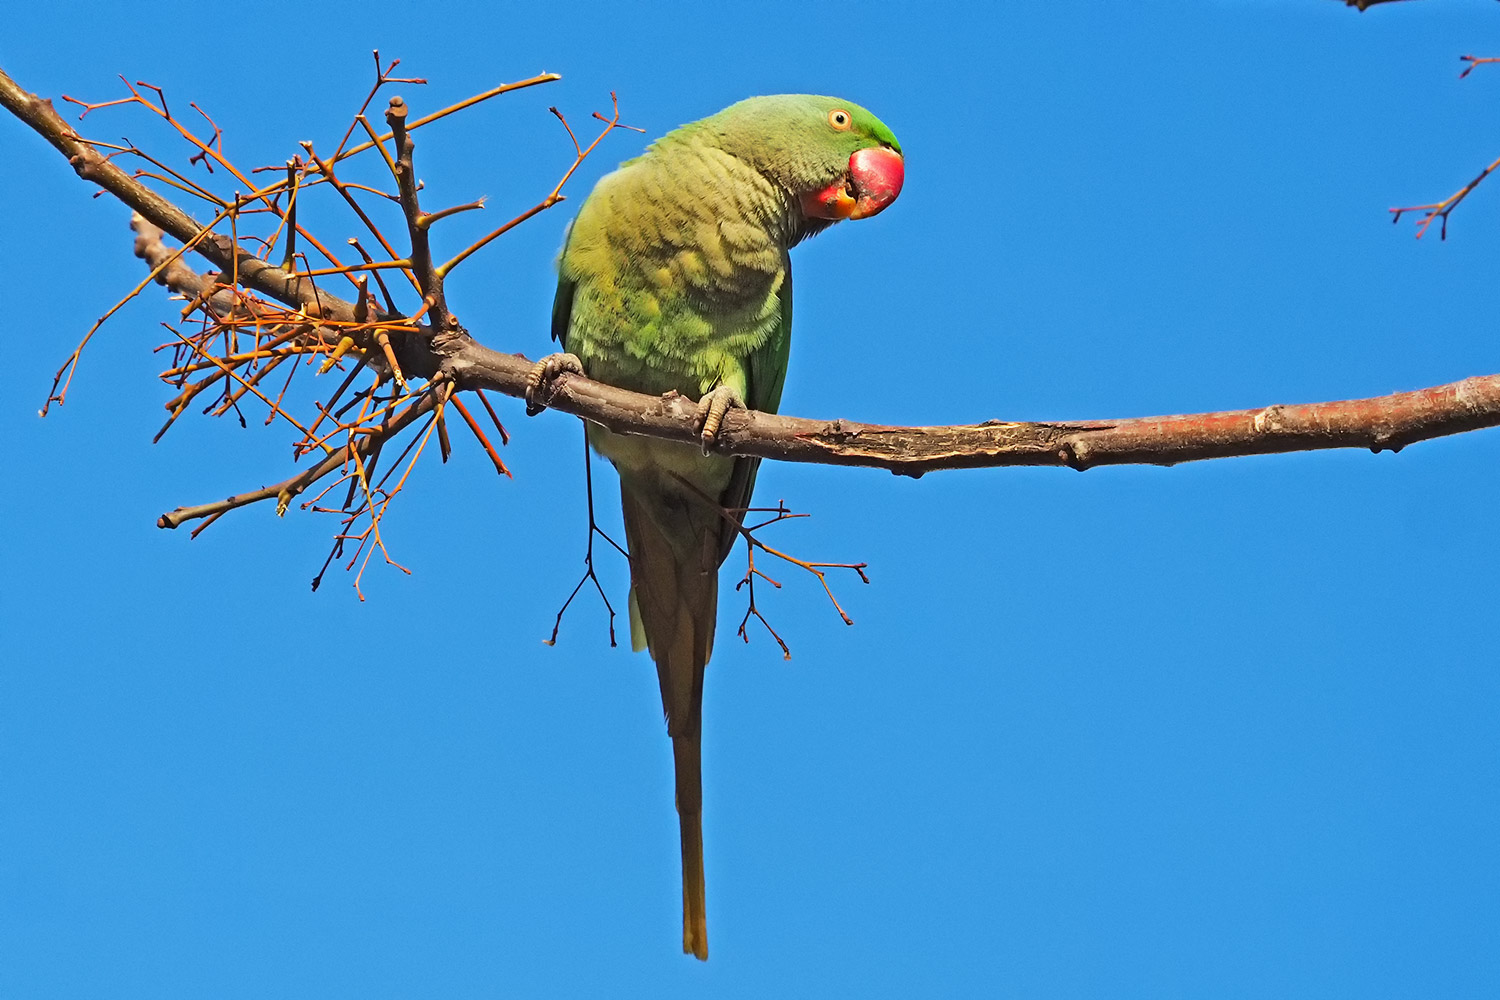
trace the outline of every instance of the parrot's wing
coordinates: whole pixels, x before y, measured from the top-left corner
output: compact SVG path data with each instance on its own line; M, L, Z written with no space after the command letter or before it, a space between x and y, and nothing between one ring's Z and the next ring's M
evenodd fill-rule
M780 309L777 325L768 338L749 356L746 366L747 391L744 402L751 409L774 413L779 407L789 362L793 302L791 269L788 261L779 293ZM736 460L729 484L721 497L721 506L731 511L749 506L761 459L751 457ZM719 564L725 560L739 537L737 532L725 530L720 538ZM744 514L740 512L733 516L743 524Z

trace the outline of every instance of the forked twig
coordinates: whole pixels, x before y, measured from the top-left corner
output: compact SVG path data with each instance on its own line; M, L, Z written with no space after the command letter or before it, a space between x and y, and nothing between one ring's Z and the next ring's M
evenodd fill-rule
M742 511L721 511L729 522L735 524L738 531L746 540L749 547L758 548L771 555L793 564L814 575L819 581L838 614L846 625L854 625L853 620L844 610L833 593L827 579L827 571L833 569L845 569L854 571L863 583L870 584L866 571L868 563L812 562L803 560L767 545L756 536L755 532L783 521L811 516L805 513L794 513L780 500L775 508L747 508ZM773 515L768 519L748 528L734 518L732 514L763 512ZM755 570L757 574L770 581L765 574ZM779 589L781 584L771 581Z
M781 589L781 583L770 577L755 566L754 557L755 548L747 539L746 546L748 567L745 575L735 587L736 593L743 587L748 588L748 604L746 612L738 627L737 634L745 643L749 643L747 625L753 615L764 627L781 648L785 660L791 660L790 647L759 610L756 603L754 586L757 575L777 589Z
M565 612L586 583L592 582L608 613L608 626L611 649L617 645L614 624L616 613L597 576L594 561L594 539L597 534L628 560L628 555L625 550L597 525L594 508L591 470L592 462L585 425L580 422L580 427L584 428L584 457L588 523L589 523L585 557L585 572L557 613L552 632L548 639L543 640L544 644L552 647L556 643Z
M1464 55L1459 57L1461 61L1465 62L1466 66L1458 76L1462 79L1470 75L1476 67L1480 65L1500 62L1500 57L1476 57L1472 55Z
M1441 220L1440 229L1440 240L1445 240L1448 221L1451 212L1494 171L1500 166L1499 157L1480 172L1476 177L1453 194L1437 203L1423 205L1393 208L1388 210L1392 215L1393 224L1398 223L1403 214L1418 212L1425 213L1417 226L1416 238L1420 239L1435 220Z
M753 565L753 550L757 549L797 566L816 577L843 622L852 626L855 622L845 611L835 596L827 579L827 570L845 569L854 571L863 583L870 584L866 571L868 563L815 562L803 560L768 545L755 536L755 532L786 520L810 516L793 512L781 501L773 508L725 508L689 481L674 473L672 477L719 514L747 543L747 550L751 553L750 566L740 585L749 585L752 608L741 622L739 636L748 643L745 626L752 613L763 623L782 647L786 658L791 658L786 644L753 604L753 578L758 575L780 589L781 585ZM773 516L748 528L742 520L746 514L763 512Z

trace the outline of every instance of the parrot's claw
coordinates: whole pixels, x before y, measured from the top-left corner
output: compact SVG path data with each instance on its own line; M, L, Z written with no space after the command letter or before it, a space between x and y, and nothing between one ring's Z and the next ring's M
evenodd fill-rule
M711 454L725 413L732 407L746 409L746 404L738 391L730 386L720 385L701 398L697 405L696 419L699 423L703 454Z
M554 353L538 361L527 376L525 392L526 410L528 416L533 416L547 408L551 398L551 383L563 372L584 375L583 365L578 357L570 353Z

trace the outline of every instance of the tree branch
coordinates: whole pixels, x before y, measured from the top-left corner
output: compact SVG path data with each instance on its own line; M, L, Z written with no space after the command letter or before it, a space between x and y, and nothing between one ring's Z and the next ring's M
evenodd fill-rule
M1500 374L1470 378L1450 384L1374 398L1167 416L1069 422L986 422L977 425L897 427L840 420L825 421L740 410L729 410L718 437L719 452L789 461L877 467L912 477L942 469L1012 466L1064 466L1080 470L1105 465L1134 464L1171 465L1194 460L1334 448L1362 448L1395 451L1417 441L1500 425ZM623 390L565 373L556 380L550 407L590 419L613 430L697 444L696 404L683 397L653 397ZM449 363L461 388L480 387L519 397L531 364L518 356L497 354L474 343Z
M941 469L1023 465L1083 468L1120 464L1171 464L1211 458L1348 447L1395 451L1416 441L1500 425L1500 374L1367 399L1155 417L1067 422L987 422L966 426L895 427L838 420L826 421L731 410L718 437L719 452L789 461L878 467L911 477ZM0 102L59 149L84 178L96 182L180 241L200 240L194 248L222 269L235 265L240 283L319 319L348 322L357 320L355 306L234 246L229 236L201 235L199 225L175 206L122 171L79 137L46 101L23 91L0 71ZM565 373L552 384L549 406L621 431L698 445L694 403L678 395L647 396ZM451 380L458 390L490 390L521 398L532 363L522 356L498 352L480 344L450 317L441 337L428 326L403 339L401 363L408 375ZM174 272L174 287L190 296L204 292L181 273Z

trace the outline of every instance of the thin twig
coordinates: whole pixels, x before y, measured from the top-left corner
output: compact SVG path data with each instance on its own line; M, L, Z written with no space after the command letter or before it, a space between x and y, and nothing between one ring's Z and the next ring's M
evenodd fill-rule
M1500 158L1498 158L1481 171L1479 175L1452 195L1438 203L1389 209L1394 224L1399 222L1403 214L1415 212L1425 213L1418 225L1416 238L1420 239L1427 231L1433 221L1440 219L1440 240L1446 240L1448 219L1453 210L1500 165Z
M596 534L601 537L623 556L627 556L625 550L597 525L594 508L591 468L592 458L585 431L584 436L584 458L588 527L585 560L586 570L557 613L552 632L548 639L543 640L544 644L551 646L556 644L564 614L586 582L592 582L609 615L608 623L609 637L611 649L617 645L614 623L616 614L596 574L594 560L594 539Z

